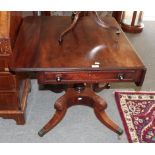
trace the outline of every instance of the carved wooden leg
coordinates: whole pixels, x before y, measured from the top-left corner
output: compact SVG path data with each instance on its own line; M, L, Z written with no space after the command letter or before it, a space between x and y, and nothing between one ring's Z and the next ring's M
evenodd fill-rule
M119 135L122 135L123 134L123 130L111 120L108 116L105 111L101 111L95 108L94 110L97 117L102 123L110 129L115 132Z
M69 27L64 31L62 32L60 36L58 42L59 40L59 44L61 44L63 41L63 37L75 27L78 21L80 16L79 16L81 12L77 12L74 17L73 21Z
M76 84L76 85L68 87L65 94L56 101L55 106L56 111L52 119L38 132L39 136L43 136L59 123L65 115L66 112L69 107L77 105L85 105L95 109L94 110L94 111L98 119L105 125L110 129L117 133L119 135L123 134L123 130L112 121L107 115L104 110L107 108L107 104L100 96L96 95L94 91L92 89L91 85L84 86L86 85L82 84Z
M122 135L123 134L123 130L110 119L106 113L105 110L107 107L107 103L99 96L95 95L92 97L94 101L94 110L95 114L100 121L106 126L113 131L119 135Z
M48 132L54 127L62 120L65 115L67 110L67 106L65 98L65 94L64 96L60 97L56 102L54 106L56 110L55 114L54 115L50 121L38 132L38 134L41 138L43 136Z

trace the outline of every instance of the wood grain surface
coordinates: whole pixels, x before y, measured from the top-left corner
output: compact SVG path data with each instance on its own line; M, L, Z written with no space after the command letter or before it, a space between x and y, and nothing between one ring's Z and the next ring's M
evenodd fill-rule
M65 37L62 45L58 45L58 39L63 30L70 25L71 21L70 17L52 16L47 17L26 17L23 22L15 45L14 52L14 62L12 67L11 65L11 69L15 71L53 71L57 70L61 71L68 70L92 70L127 69L141 69L145 68L141 60L137 55L135 50L129 42L126 37L122 31L117 44L116 38L116 34L112 31L106 30L99 26L94 22L94 19L89 16L83 17L78 23L72 32L68 33ZM119 26L113 17L105 17L103 20L110 25L115 26Z

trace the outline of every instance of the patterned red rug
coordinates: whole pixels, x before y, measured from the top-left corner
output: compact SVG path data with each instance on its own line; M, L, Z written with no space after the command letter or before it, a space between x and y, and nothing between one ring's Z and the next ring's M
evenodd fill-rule
M117 104L120 114L128 139L129 142L151 143L155 143L155 92L115 92L115 95Z

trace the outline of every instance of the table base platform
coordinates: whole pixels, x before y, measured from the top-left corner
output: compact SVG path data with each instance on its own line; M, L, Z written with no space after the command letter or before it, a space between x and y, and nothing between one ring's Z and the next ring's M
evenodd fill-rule
M43 136L53 128L62 120L66 113L68 108L72 106L79 105L83 105L88 106L94 109L94 112L96 116L101 122L102 123L110 129L119 135L121 135L123 134L123 130L109 118L105 111L106 107L107 109L107 103L99 96L94 93L93 88L91 85L81 84L75 84L77 85L72 85L68 86L64 95L62 96L55 102L54 107L56 110L56 111L53 117L49 121L38 133L38 134L41 138Z

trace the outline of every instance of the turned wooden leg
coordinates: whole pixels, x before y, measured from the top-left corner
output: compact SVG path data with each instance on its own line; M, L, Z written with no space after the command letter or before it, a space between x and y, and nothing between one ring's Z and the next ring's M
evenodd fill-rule
M56 111L54 115L50 121L38 132L38 134L41 138L43 136L48 132L54 127L62 120L66 113L67 109L66 101L65 99L65 95L61 97L56 101L56 102L54 106L56 110Z
M81 12L77 12L74 17L73 21L69 27L64 31L62 32L58 40L58 41L60 45L63 41L63 37L75 27L78 21L80 16L79 16Z
M106 126L113 131L119 135L122 135L123 134L123 130L109 118L105 111L105 110L107 107L107 103L100 97L96 95L93 96L94 102L94 110L95 114L100 121Z

